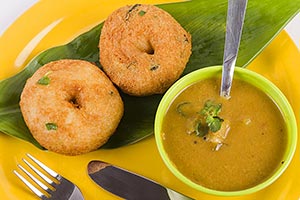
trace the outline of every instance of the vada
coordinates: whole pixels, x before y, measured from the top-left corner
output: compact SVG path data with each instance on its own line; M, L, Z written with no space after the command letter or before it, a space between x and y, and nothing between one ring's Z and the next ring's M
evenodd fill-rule
M32 77L28 79L21 95L20 106L22 114L27 125L34 138L44 147L49 150L58 153L68 155L77 155L89 152L95 150L105 143L114 132L118 125L123 114L123 102L117 90L105 74L95 65L83 60L69 60L65 59L48 63L37 70Z
M100 49L100 62L105 72L116 85L124 92L131 95L140 96L163 93L174 81L180 77L188 61L191 54L191 35L183 29L179 23L168 13L158 7L151 5L145 5L138 4L131 6L126 6L118 9L111 14L104 23L101 33L99 45Z

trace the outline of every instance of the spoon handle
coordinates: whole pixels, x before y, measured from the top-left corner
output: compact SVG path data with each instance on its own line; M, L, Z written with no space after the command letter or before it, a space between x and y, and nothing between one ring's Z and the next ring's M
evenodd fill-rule
M238 53L239 46L241 37L245 14L246 10L247 0L228 0L228 9L227 14L226 29L225 44L223 62L222 78L220 95L226 98L230 98L230 93L235 65Z

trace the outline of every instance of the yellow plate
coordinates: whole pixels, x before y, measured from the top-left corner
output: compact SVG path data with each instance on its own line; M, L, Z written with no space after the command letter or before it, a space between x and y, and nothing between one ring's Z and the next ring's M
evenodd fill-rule
M90 180L87 174L86 167L89 160L98 159L112 163L152 179L166 186L197 199L223 199L222 197L210 196L194 190L186 186L174 177L163 163L158 153L153 136L136 144L112 150L100 150L80 156L71 157L40 150L31 144L0 133L0 195L1 199L17 200L22 199L36 199L32 193L22 184L12 172L27 152L35 156L55 170L79 186L87 200L102 199L121 199L103 190ZM6 78L20 71L33 56L46 49L68 42L79 34L89 29L100 22L115 9L126 4L132 4L136 1L107 0L91 0L87 1L77 0L41 0L20 17L0 38L0 79ZM300 53L285 32L281 32L273 41L251 64L249 68L262 74L271 80L282 90L289 100L295 112L298 124L300 120L300 80L298 76L300 72ZM300 183L300 150L298 141L298 147L294 158L285 173L274 184L259 192L248 196L228 198L233 199L298 199L300 195L299 187ZM167 1L158 0L142 1L138 3L162 3Z

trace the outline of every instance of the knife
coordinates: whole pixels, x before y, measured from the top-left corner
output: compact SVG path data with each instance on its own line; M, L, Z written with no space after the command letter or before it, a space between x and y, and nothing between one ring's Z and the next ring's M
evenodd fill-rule
M105 162L97 160L94 160L88 163L88 173L92 180L98 184L102 188L122 198L130 200L188 200L192 200L192 198L188 197L173 190L165 187L146 178L138 175Z

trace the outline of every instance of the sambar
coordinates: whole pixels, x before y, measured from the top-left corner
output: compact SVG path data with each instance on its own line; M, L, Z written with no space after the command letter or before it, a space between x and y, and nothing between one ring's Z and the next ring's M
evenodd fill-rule
M256 185L268 178L279 166L284 163L283 154L286 147L286 129L284 120L280 111L275 103L264 93L255 87L241 80L234 80L231 92L232 97L228 100L224 99L219 96L219 91L220 79L210 78L193 84L180 93L171 104L163 120L162 130L163 146L170 159L181 173L197 184L216 190L225 191L234 191L246 189ZM190 119L199 112L208 100L222 104L222 109L220 113L220 117L230 122L230 129L227 134L222 146L216 150L211 143L206 140L205 137L200 137L190 131Z

